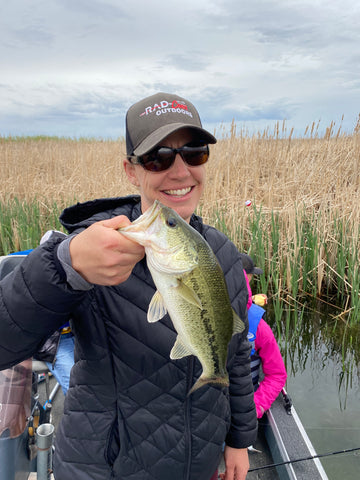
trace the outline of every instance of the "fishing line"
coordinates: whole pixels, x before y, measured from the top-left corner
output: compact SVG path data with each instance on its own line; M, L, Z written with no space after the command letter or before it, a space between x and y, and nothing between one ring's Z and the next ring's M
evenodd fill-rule
M248 470L248 472L252 472L284 465L311 460L318 458L326 457L328 456L349 453L360 450L360 447L355 447L357 448L346 449L329 453L319 454L311 456L296 459L267 465L260 467L253 468Z

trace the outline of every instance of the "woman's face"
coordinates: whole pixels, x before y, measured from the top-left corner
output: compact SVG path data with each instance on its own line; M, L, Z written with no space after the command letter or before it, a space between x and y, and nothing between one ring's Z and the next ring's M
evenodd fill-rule
M205 176L205 166L203 165L192 167L186 164L183 160L179 153L177 154L173 165L167 170L160 172L153 172L145 170L141 165L133 165L128 160L124 160L124 168L131 183L138 187L141 196L142 212L144 212L157 200L176 211L183 219L189 222L191 216L194 212L198 204L204 188ZM195 140L190 129L184 129L170 135L158 145L175 148L179 148Z

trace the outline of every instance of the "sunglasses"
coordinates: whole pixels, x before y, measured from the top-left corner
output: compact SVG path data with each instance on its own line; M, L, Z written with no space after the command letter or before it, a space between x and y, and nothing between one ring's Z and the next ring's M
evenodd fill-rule
M186 164L193 167L202 165L208 161L209 155L209 149L208 145L200 145L196 146L186 145L179 148L162 147L162 146L157 147L148 153L140 157L127 157L132 164L139 164L145 169L152 172L160 172L169 169L174 163L177 154L180 154L181 157Z

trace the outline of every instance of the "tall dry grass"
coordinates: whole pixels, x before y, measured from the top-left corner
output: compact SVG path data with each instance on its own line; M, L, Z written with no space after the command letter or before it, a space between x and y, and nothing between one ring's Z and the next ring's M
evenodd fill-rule
M311 209L342 212L342 217L354 220L359 217L360 202L358 196L360 181L360 127L355 129L354 135L343 135L303 138L284 137L284 128L281 136L276 128L274 132L264 132L251 136L245 132L236 133L235 129L211 148L211 157L207 167L208 182L202 201L202 211L206 215L216 207L225 207L231 215L243 211L244 201L250 199L269 211L288 212L294 209L294 205L304 204ZM21 138L13 140L0 137L0 163L1 179L0 200L16 198L27 201L37 198L46 202L50 200L66 205L74 199L80 201L101 197L124 195L135 191L126 179L122 166L122 159L125 153L125 142L119 141Z
M83 201L99 197L121 195L128 192L130 187L127 183L122 166L122 161L125 142L88 140L55 139L34 139L30 137L12 140L4 138L0 140L0 168L2 178L0 196L0 200L7 200L11 198L17 198L27 202L37 199L45 203L56 202L60 205L67 205L74 200Z
M208 180L199 210L205 221L218 227L229 235L241 249L250 251L256 259L273 277L266 281L279 290L287 289L296 293L307 282L313 283L314 295L319 294L339 277L345 290L354 290L357 277L350 279L349 272L359 261L360 201L359 197L360 177L360 121L351 135L343 134L331 124L324 135L319 135L315 123L308 128L303 138L293 138L293 131L287 132L285 123L276 125L273 131L268 130L252 135L243 130L237 131L234 123L229 131L217 132L221 139L211 149L211 156L206 168ZM1 178L0 205L6 205L12 198L27 203L35 201L39 203L39 215L46 215L55 203L58 209L78 201L84 201L95 198L119 196L137 192L126 179L122 165L125 149L124 141L16 138L0 138L0 164ZM343 250L349 250L343 268L338 265ZM245 200L252 200L252 207L245 207ZM276 267L281 273L281 279L275 275ZM309 249L313 250L312 257L306 256ZM304 263L295 271L294 264Z

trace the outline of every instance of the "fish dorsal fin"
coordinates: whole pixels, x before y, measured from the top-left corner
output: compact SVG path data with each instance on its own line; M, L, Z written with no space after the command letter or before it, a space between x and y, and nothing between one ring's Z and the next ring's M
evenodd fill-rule
M244 323L234 310L233 311L233 334L239 333L243 332L245 328L245 324Z
M202 304L200 299L194 290L188 286L180 279L178 279L178 284L176 287L178 293L183 299L197 307L202 310L203 309Z
M163 300L161 293L157 290L153 296L150 303L147 315L147 319L149 323L153 323L159 320L165 316L167 312L167 309Z
M170 353L170 357L173 361L175 359L180 359L187 356L192 355L192 353L178 335L176 339L175 343Z

